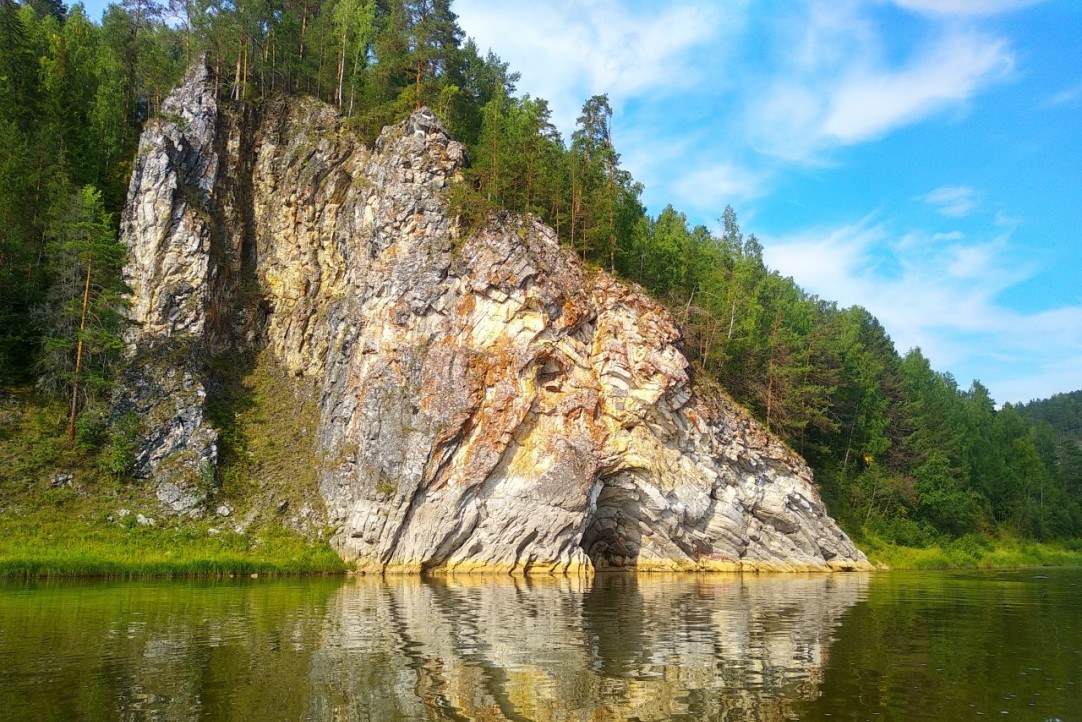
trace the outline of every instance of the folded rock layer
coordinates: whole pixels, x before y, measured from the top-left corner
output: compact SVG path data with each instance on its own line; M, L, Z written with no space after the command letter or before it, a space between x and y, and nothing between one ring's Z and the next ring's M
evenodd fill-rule
M334 547L363 572L587 572L594 569L683 570L820 570L866 568L867 560L826 513L805 463L722 394L694 390L674 318L639 289L583 267L546 226L530 218L496 213L483 228L466 233L449 214L444 195L464 163L464 150L427 108L384 130L372 148L363 144L331 107L310 99L276 100L246 111L219 106L207 71L196 65L143 134L123 223L134 325L127 339L132 363L116 408L139 412L148 427L138 458L139 474L153 479L161 502L176 512L198 515L208 501L203 478L218 460L218 433L206 418L206 392L215 382L209 358L231 350L266 352L280 368L318 388L320 418L314 464Z

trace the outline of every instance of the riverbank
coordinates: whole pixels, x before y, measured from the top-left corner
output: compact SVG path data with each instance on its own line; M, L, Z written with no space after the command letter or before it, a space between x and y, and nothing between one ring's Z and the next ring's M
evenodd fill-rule
M241 533L204 523L192 522L174 526L142 525L134 513L119 519L95 521L50 519L39 513L19 516L0 513L0 578L25 577L43 578L76 577L156 577L305 574L342 574L347 566L326 543L312 543L284 529L262 528Z
M1029 567L1069 567L1082 566L1082 540L1043 543L1029 540L1010 539L996 539L970 534L954 540L920 548L907 547L886 543L874 538L864 540L860 546L874 565L899 570L963 569L1003 569Z
M64 404L44 400L31 389L22 388L0 393L0 577L164 577L257 574L341 574L348 568L325 541L330 531L295 523L308 534L291 528L290 518L302 516L306 499L295 488L301 475L295 465L282 464L281 470L250 464L237 473L229 466L223 479L215 482L215 511L201 519L165 514L150 485L112 473L112 455L119 453L115 439L103 444L97 436L105 432L80 427L75 443L67 440ZM296 415L274 408L272 418L291 420ZM288 455L288 447L277 455ZM89 411L85 420L94 421Z
M296 412L288 393L283 400L264 391L274 386L272 375L256 376L251 401L230 417L222 448L225 457L214 509L227 508L228 513L198 520L164 515L149 485L110 474L110 446L67 441L65 405L45 402L32 389L10 390L7 399L0 397L0 577L137 577L222 576L248 574L340 574L349 568L325 542L330 530L311 529L304 536L281 522L304 507L305 497L296 493L298 485L314 486L304 458L281 440L297 437ZM1082 566L1082 540L1048 543L967 535L959 539L922 548L900 547L869 535L856 540L874 565L896 569L1005 568L1035 566Z
M91 521L63 518L36 510L28 514L0 513L0 578L112 577L117 578L251 575L343 574L349 568L326 543L312 543L283 528L266 527L242 533L203 522L190 521L165 527L134 514ZM1044 543L1020 540L993 540L970 536L945 544L920 548L902 547L870 540L864 547L870 561L877 567L895 570L1000 569L1031 567L1082 567L1082 542Z

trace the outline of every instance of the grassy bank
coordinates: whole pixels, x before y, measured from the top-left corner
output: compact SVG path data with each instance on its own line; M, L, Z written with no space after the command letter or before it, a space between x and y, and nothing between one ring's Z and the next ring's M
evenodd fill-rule
M1082 539L1065 542L1045 543L1012 538L996 539L975 535L967 535L958 539L918 548L901 546L873 537L863 539L858 544L866 553L872 563L899 570L954 569L990 569L1047 566L1082 566Z
M66 406L42 398L31 389L0 390L0 577L165 576L251 574L321 574L345 572L346 566L325 542L316 541L319 530L309 525L306 535L290 529L290 520L314 494L311 481L286 464L282 472L249 463L237 474L227 463L225 481L214 493L212 509L227 503L232 511L228 516L209 515L201 520L166 515L154 496L152 484L110 473L107 447L67 440L65 429ZM292 420L298 415L276 407L268 412L258 403L252 403L236 416L246 422L239 432L261 431L262 416ZM282 444L278 456L295 455L296 441ZM269 444L275 437L253 433L256 442ZM295 431L273 429L282 438ZM258 420L248 423L247 416L260 413ZM268 451L261 456L273 460L278 457Z
M313 544L283 529L266 528L242 534L201 523L159 527L139 525L133 513L118 521L51 518L36 513L28 515L0 514L0 577L45 577L108 576L112 577L222 575L235 574L324 574L345 572L345 564L326 544Z

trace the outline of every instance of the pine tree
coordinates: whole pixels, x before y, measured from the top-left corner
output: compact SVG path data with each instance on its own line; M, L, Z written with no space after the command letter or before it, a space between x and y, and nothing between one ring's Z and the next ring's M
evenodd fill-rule
M122 349L122 294L124 290L121 274L125 250L117 238L111 215L105 211L100 191L91 186L86 186L71 194L56 212L48 230L49 237L47 246L51 284L46 299L34 312L43 336L42 352L39 362L41 388L49 392L66 394L69 400L69 437L74 438L76 418L83 404L106 390L111 378L110 369Z

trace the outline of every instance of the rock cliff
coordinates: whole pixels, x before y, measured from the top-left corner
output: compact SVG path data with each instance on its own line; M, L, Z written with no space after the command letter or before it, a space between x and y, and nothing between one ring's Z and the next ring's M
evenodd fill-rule
M310 464L317 467L319 495L335 547L363 571L443 571L570 572L631 567L643 570L817 570L863 568L867 560L826 514L806 464L723 395L694 392L673 317L639 290L583 266L560 246L552 230L530 218L496 215L483 228L466 234L448 214L444 195L464 162L464 150L425 108L384 131L371 148L359 140L331 107L310 99L278 100L247 111L218 106L205 69L196 66L143 134L122 225L134 324L127 340L132 363L116 408L139 413L148 429L137 458L138 473L154 480L160 501L177 513L200 514L207 504L220 448L205 401L218 382L212 359L236 351L261 352L289 377L313 387L320 417Z

